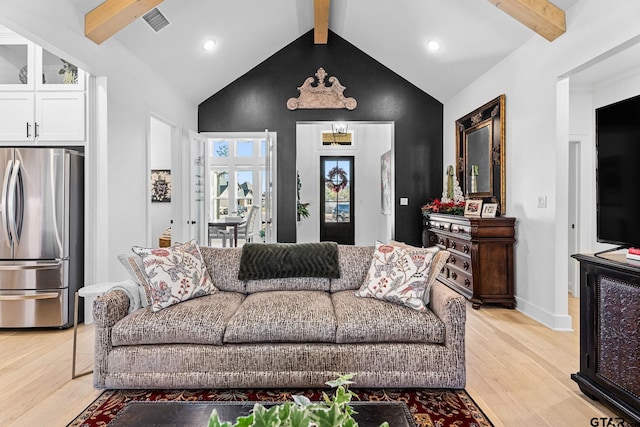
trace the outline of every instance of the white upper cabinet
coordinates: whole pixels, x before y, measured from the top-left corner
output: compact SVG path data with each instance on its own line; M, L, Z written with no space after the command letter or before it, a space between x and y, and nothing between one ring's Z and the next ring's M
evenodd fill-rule
M33 90L35 87L35 60L35 45L24 38L9 33L3 32L0 26L0 90Z
M73 64L38 46L35 46L35 55L36 75L41 75L42 79L36 79L36 90L62 90L66 91L77 90L84 90L85 86L85 73Z
M2 144L18 142L77 143L86 141L86 74L71 63L0 26L0 140Z

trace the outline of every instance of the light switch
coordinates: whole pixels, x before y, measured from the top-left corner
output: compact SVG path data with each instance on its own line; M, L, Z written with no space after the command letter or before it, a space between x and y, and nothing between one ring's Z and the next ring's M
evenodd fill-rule
M546 208L547 206L547 196L538 196L538 200L537 207L540 208Z
M409 199L406 197L401 197L400 200L400 205L404 206L408 206L409 203Z

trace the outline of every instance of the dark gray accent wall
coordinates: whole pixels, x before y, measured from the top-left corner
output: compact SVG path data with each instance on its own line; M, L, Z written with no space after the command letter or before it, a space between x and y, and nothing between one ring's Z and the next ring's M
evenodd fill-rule
M198 111L198 132L260 132L268 129L277 133L277 206L278 242L296 242L296 121L393 121L395 129L395 239L421 246L422 217L420 207L428 198L439 197L442 191L442 177L443 105L438 101L331 31L327 45L314 45L311 30L200 104ZM322 66L329 76L336 76L345 87L344 97L354 97L358 104L356 110L287 110L286 103L288 99L299 95L297 88ZM409 197L409 206L399 206L400 197Z

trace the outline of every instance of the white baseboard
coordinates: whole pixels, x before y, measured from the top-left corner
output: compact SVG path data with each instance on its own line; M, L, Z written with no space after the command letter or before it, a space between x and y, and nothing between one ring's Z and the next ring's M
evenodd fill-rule
M516 296L517 306L517 310L555 331L573 331L572 324L572 317L566 314L562 315L557 315L549 312L532 303L522 299Z

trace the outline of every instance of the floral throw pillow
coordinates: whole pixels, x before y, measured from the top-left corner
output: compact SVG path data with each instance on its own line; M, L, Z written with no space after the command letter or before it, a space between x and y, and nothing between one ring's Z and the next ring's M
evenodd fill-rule
M175 304L194 298L215 293L217 290L210 279L198 245L194 240L186 243L164 248L149 248L133 247L132 250L142 258L145 272L148 278L147 288L147 295L152 311L156 312Z
M377 242L370 268L363 284L360 289L356 292L356 296L363 297L371 297L390 302L401 304L419 311L425 311L426 307L422 298L426 289L429 267L434 254L426 252L421 253L396 246L384 244Z

